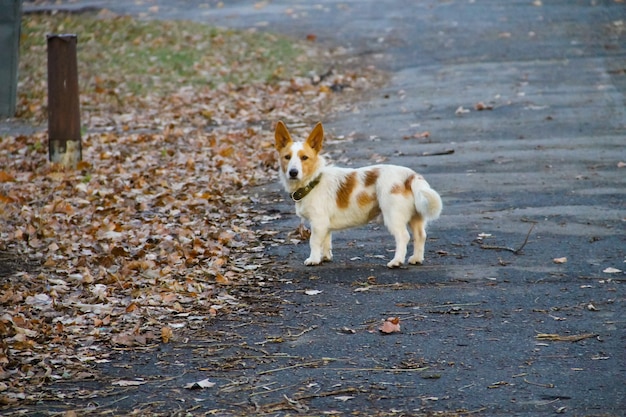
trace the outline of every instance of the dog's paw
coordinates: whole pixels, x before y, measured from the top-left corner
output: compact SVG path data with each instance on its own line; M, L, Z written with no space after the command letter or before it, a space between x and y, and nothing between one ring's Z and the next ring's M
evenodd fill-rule
M421 265L425 259L422 257L411 256L408 261L409 264L417 264Z
M393 260L388 263L387 262L387 267L390 268L395 268L399 267L403 265L403 261L398 259L393 259Z
M321 259L316 259L309 257L304 262L305 265L309 266L318 265L321 263Z
M323 260L326 261L332 261L333 257L333 256L332 252L330 252L326 253L323 257Z

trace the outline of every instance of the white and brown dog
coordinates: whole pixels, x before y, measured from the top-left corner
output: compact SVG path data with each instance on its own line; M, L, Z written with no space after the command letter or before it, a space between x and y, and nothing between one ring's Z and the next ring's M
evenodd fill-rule
M313 129L306 141L293 141L284 123L279 120L275 132L275 147L279 155L281 181L295 203L297 215L311 224L310 255L305 261L305 265L315 265L332 258L331 232L365 224L381 215L386 226L396 240L395 257L386 265L390 268L401 266L404 262L410 237L406 224L413 230L414 252L407 262L420 265L423 261L427 222L438 218L442 209L442 202L438 193L432 189L422 176L408 168L394 165L376 165L356 169L342 168L327 165L324 157L320 155L324 137L323 125L319 122Z

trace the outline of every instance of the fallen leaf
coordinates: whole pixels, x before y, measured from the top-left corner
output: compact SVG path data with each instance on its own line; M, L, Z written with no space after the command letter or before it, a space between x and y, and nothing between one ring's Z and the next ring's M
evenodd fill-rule
M388 334L392 333L399 332L401 331L400 326L400 319L397 317L393 317L386 320L385 320L379 328L379 331L383 333Z
M231 283L230 282L224 275L218 273L215 278L216 283L223 285L227 285Z
M198 381L189 383L184 386L185 389L201 389L210 388L214 387L217 384L208 380L208 378Z
M482 102L479 102L474 105L475 110L480 111L489 110L493 110L493 105L487 105Z
M339 401L345 402L347 401L356 398L353 396L337 396L333 398Z
M133 312L134 311L139 307L135 302L131 302L125 309L126 312L129 313Z
M307 240L311 237L311 232L302 222L298 227L294 233L294 235L298 237L303 240Z
M322 293L324 291L320 290L305 290L305 294L308 295L317 295Z
M5 171L0 171L0 183L5 182L14 182L16 178Z
M602 271L602 272L610 274L617 273L619 273L623 271L621 270L616 268L610 267L606 268Z
M119 381L114 381L110 384L117 386L123 387L138 386L142 385L146 383L146 381L140 380L117 380Z
M567 257L562 257L558 258L554 258L553 261L554 263L559 264L563 264L567 262Z
M161 328L161 338L164 344L165 343L169 343L173 336L173 332L172 328L168 326L165 326Z
M460 115L465 114L470 112L470 110L466 109L462 106L460 106L456 109L455 114L455 115L459 116Z

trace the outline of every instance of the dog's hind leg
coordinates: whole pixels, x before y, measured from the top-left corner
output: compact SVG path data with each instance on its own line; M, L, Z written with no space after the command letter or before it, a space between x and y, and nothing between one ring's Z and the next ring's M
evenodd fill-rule
M424 251L426 239L425 222L421 215L417 214L412 217L409 223L412 231L414 244L414 251L413 255L409 258L408 263L411 264L422 264L424 260Z
M387 267L392 268L399 267L404 263L406 255L407 250L407 246L410 240L410 236L405 223L401 223L390 221L387 225L389 232L394 236L396 244L395 255L393 259L388 263L387 262Z

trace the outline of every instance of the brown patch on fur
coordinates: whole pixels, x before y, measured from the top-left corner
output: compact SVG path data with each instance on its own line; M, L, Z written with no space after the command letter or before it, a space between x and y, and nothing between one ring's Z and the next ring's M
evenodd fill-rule
M365 187L369 187L375 184L379 176L379 170L377 169L373 169L371 170L366 172L364 182Z
M377 204L372 207L368 214L368 221L371 221L375 219L381 214L381 210L378 204Z
M279 157L279 161L280 167L282 172L286 172L286 169L289 162L285 157L291 154L290 149L286 148L284 148L280 150Z
M415 177L415 175L410 175L404 182L403 184L394 184L392 187L390 192L393 194L400 194L407 195L407 196L412 194L412 182Z
M405 180L404 184L405 188L405 193L407 194L411 194L412 192L412 182L415 177L415 175L411 175Z
M376 201L376 196L365 191L363 191L358 194L356 199L359 206L362 208L366 207L370 205Z
M316 151L312 147L308 145L309 144L304 142L303 149L299 150L297 156L301 161L302 166L302 170L305 178L313 174L317 168L318 164L318 155Z
M404 185L402 184L394 184L391 189L390 192L392 194L402 194L404 191Z
M337 191L336 199L336 203L339 208L347 208L350 203L350 197L357 183L356 180L356 172L352 172L344 178Z

